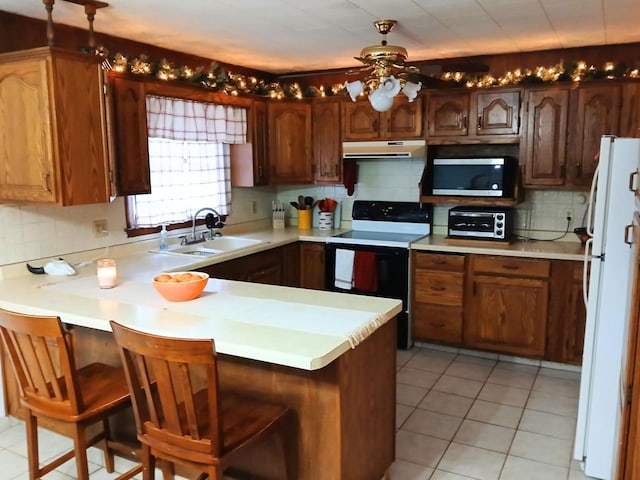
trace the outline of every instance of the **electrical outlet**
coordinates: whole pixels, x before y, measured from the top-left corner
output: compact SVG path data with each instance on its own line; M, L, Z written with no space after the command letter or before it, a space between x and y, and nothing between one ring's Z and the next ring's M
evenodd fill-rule
M93 233L95 238L105 237L109 235L107 223L107 220L94 220L93 223Z
M565 213L565 218L570 224L574 217L574 213L573 209L567 209Z

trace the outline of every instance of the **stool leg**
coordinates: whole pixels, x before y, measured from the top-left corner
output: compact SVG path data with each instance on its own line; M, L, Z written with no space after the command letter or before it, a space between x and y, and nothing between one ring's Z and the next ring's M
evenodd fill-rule
M39 453L38 440L37 419L29 410L26 422L26 429L28 453L29 477L30 480L35 480L40 477L39 470Z
M104 418L102 421L103 427L104 440L103 441L104 449L105 467L108 473L113 473L115 469L114 455L111 450L109 444L110 438L111 440L108 418Z
M89 480L88 465L86 452L87 448L85 429L83 425L76 422L74 430L74 448L77 468L78 480Z
M151 455L149 447L143 444L141 452L141 458L143 466L143 480L155 480L155 458Z

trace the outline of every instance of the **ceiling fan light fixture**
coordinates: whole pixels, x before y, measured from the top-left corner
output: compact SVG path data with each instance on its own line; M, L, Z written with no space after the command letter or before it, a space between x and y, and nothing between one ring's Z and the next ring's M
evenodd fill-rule
M392 107L393 99L401 91L406 95L410 102L414 100L422 86L421 82L416 83L406 80L407 74L413 71L411 66L406 67L405 63L408 55L404 47L387 44L386 36L398 23L394 20L379 20L373 23L383 38L381 44L363 48L359 57L354 58L366 65L365 69L370 69L370 74L361 81L345 82L345 87L354 102L365 90L369 90L369 99L374 109L378 111L385 111Z

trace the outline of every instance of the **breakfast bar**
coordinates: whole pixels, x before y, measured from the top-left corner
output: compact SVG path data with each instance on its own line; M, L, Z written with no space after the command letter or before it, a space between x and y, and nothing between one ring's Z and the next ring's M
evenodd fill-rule
M292 468L291 479L377 479L385 475L394 459L396 318L401 309L401 301L268 285L211 279L198 299L186 302L167 302L154 289L150 280L158 271L184 269L189 265L167 265L167 256L132 255L118 259L118 283L113 289L98 288L94 267L86 267L72 277L24 276L0 281L0 307L29 314L58 315L72 333L73 347L80 362L87 363L96 359L109 363L121 363L108 324L112 319L135 329L164 336L188 338L214 338L222 387L287 405L294 412L286 426L286 449ZM16 389L8 364L4 362L7 407L10 414L20 416ZM267 445L243 460L238 469L251 472L251 465L270 463L269 449ZM132 422L122 421L122 435L131 435Z

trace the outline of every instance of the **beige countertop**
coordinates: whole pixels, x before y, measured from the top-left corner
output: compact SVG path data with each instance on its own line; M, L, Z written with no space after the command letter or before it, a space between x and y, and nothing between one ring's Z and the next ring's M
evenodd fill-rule
M516 241L512 243L466 240L449 240L446 235L434 234L412 243L411 249L415 250L454 253L469 253L550 259L584 261L584 248L579 242L561 241Z
M189 338L214 338L219 353L304 369L313 370L327 365L367 336L373 330L401 311L401 301L296 288L211 279L200 298L187 302L167 302L155 291L150 278L162 271L188 270L299 240L320 241L332 232L286 229L251 233L247 236L261 239L263 243L234 253L217 255L206 260L171 254L150 253L144 246L123 248L121 252L112 247L110 254L117 261L118 285L111 289L98 289L94 263L78 269L74 276L58 276L25 274L0 280L0 307L37 315L59 315L64 323L108 331L111 319L141 330L161 335Z

